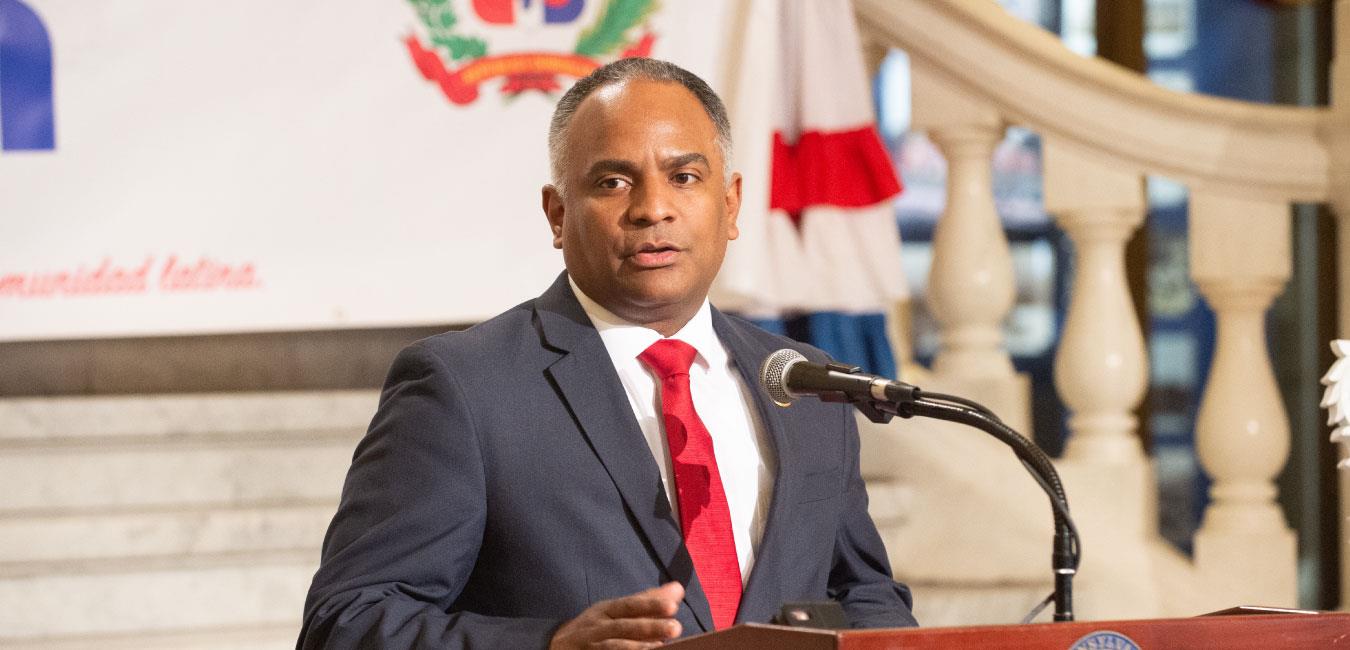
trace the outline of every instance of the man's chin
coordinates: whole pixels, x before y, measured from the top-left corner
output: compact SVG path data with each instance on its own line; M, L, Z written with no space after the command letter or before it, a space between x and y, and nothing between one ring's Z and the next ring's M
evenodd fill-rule
M675 290L669 287L649 287L642 290L626 292L623 298L622 313L616 309L611 309L615 314L633 322L641 324L650 322L692 317L702 303L704 295L693 296L694 292Z

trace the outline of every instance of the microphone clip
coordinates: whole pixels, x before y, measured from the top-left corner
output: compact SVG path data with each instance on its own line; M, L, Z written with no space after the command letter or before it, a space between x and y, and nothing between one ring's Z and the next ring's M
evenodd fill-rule
M888 401L841 391L830 391L817 394L819 401L834 403L846 403L852 405L861 413L874 423L883 424L890 422L893 417L899 414L895 405ZM825 364L826 370L847 374L860 374L864 372L863 367L832 362Z

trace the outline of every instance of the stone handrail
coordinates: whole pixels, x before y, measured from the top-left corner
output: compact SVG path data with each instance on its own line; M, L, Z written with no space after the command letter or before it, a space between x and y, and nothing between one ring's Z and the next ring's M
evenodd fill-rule
M1327 109L1267 106L1167 90L1132 72L1105 61L1076 56L1053 35L1029 23L1010 19L1006 12L989 0L854 0L861 29L873 41L900 48L994 104L1010 118L1041 133L1106 153L1140 171L1167 176L1194 187L1200 185L1274 201L1327 201L1330 185L1329 158L1322 131L1330 123Z

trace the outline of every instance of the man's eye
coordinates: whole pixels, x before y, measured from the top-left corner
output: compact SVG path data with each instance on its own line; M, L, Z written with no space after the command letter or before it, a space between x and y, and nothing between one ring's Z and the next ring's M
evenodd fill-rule
M696 174L689 172L680 172L673 175L672 179L676 184L683 185L691 184L699 180Z
M622 189L629 186L629 182L623 178L613 177L608 177L601 180L598 185L604 189Z

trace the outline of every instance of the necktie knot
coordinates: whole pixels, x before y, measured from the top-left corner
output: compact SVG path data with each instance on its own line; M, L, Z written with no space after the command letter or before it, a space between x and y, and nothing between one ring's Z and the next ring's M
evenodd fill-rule
M652 369L664 380L676 375L682 374L687 375L697 352L695 348L686 342L676 339L661 339L654 343L641 353L638 358L645 364Z

